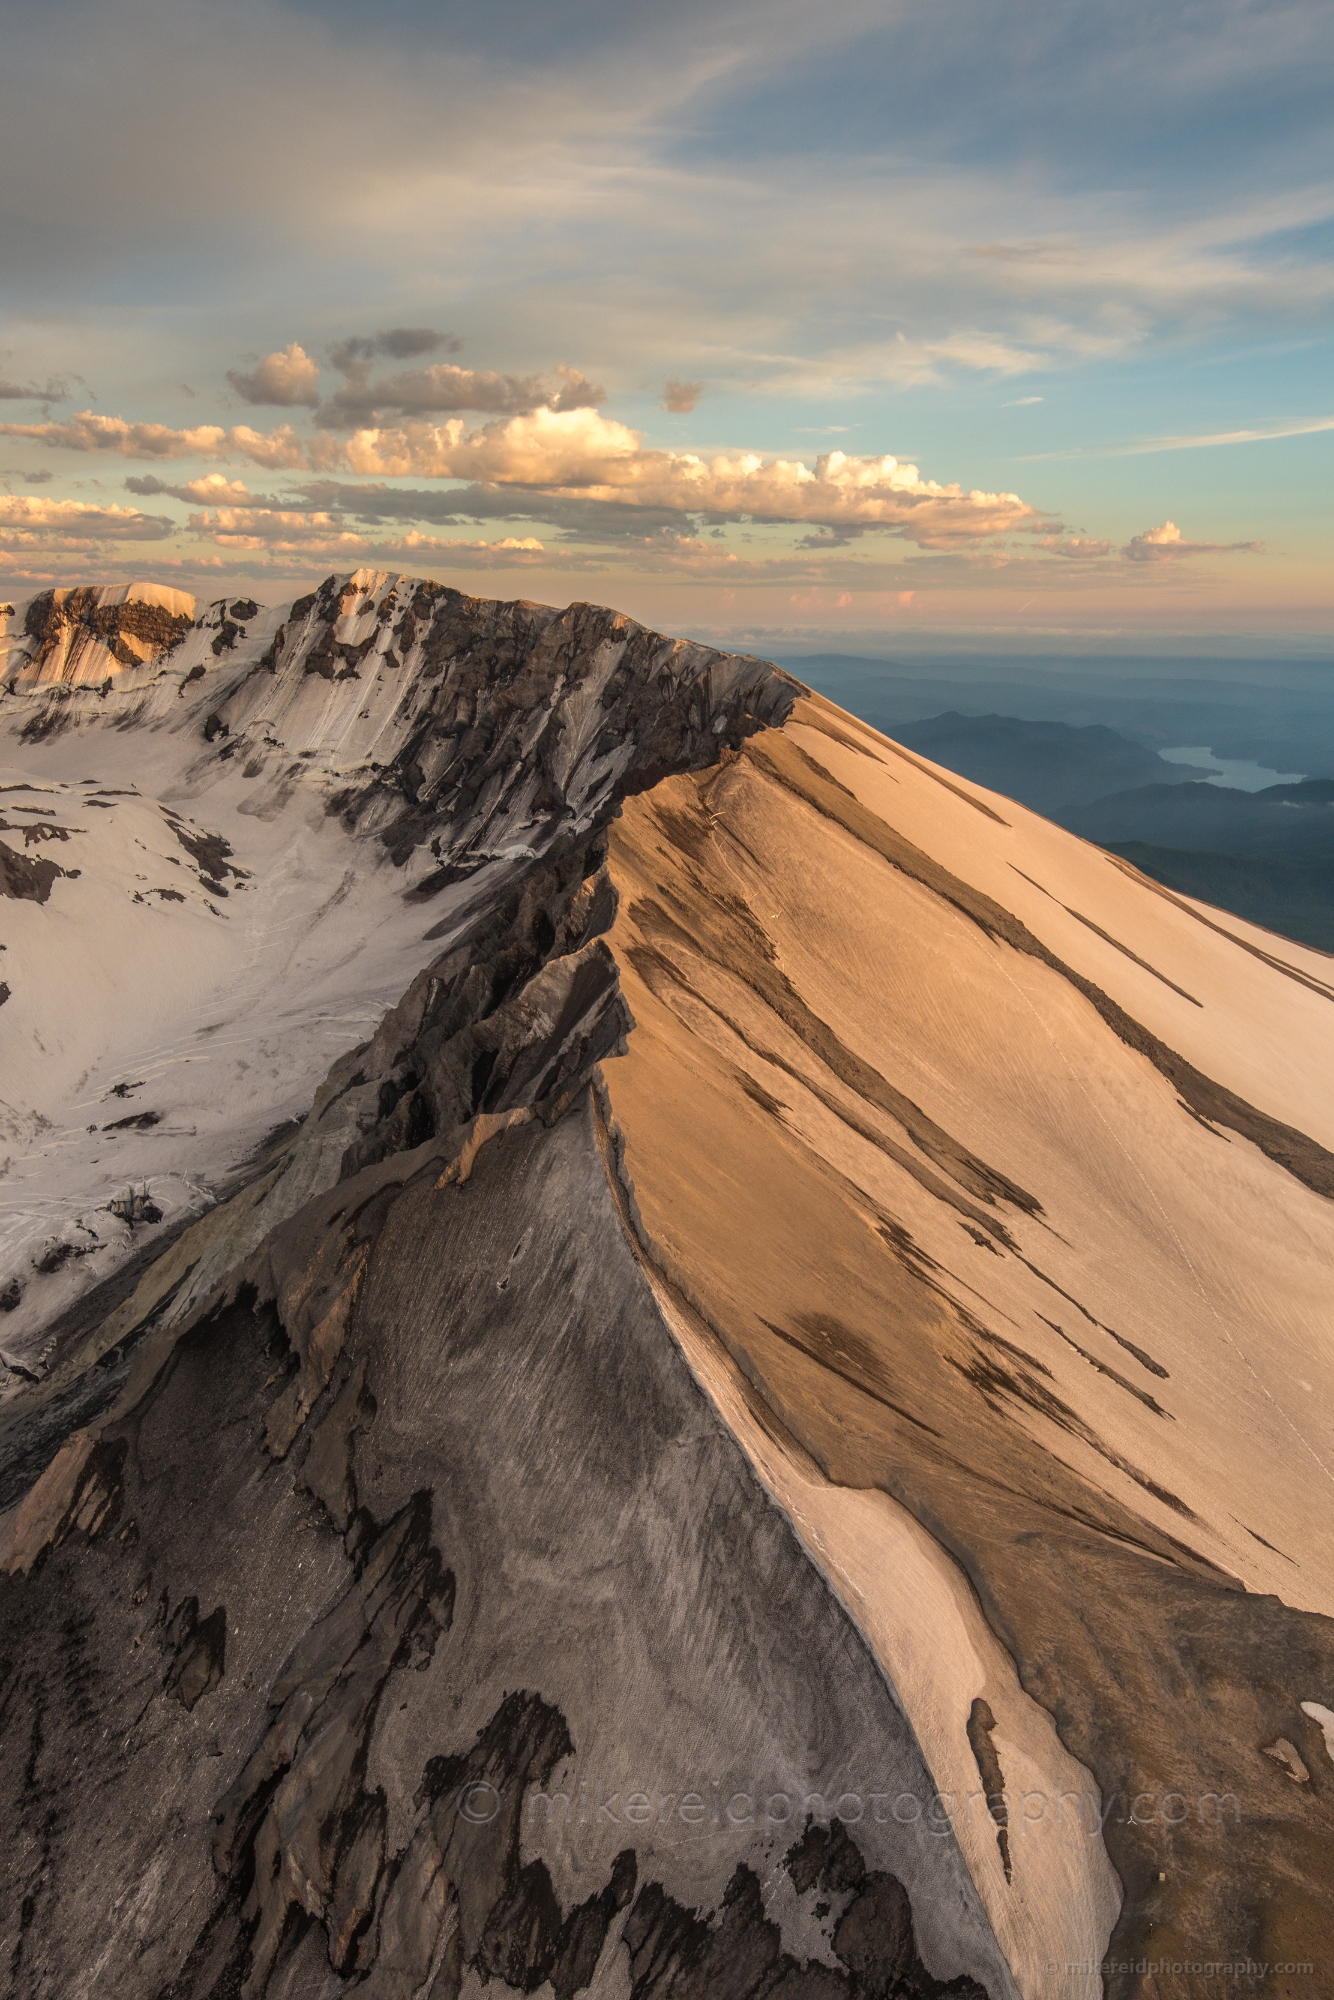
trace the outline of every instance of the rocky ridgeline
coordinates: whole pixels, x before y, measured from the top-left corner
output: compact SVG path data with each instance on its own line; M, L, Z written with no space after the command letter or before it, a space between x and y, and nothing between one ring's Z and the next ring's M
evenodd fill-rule
M405 873L388 878L425 912L428 961L371 1037L334 1064L303 1123L256 1159L230 1197L174 1239L90 1333L87 1305L51 1349L48 1379L10 1404L0 1446L22 1474L0 1548L1 1787L11 1825L0 1952L16 1990L56 2000L97 1963L100 1994L279 2000L303 1991L454 2000L477 1981L566 1999L607 1982L644 2000L982 2000L1008 1979L956 1846L887 1820L856 1831L797 1810L786 1834L736 1820L683 1853L677 1828L566 1825L536 1816L536 1802L579 1755L646 1776L684 1758L706 1760L720 1796L761 1786L930 1792L929 1773L881 1675L667 1336L621 1214L595 1071L634 1028L606 936L616 914L606 835L621 800L669 775L714 764L789 711L798 687L766 664L659 637L606 609L481 603L439 586L358 574L302 599L267 636L219 606L121 694L54 689L25 696L32 741L107 713L179 734L192 772L272 802L311 787L351 840L372 841ZM116 1835L89 1854L85 1786Z

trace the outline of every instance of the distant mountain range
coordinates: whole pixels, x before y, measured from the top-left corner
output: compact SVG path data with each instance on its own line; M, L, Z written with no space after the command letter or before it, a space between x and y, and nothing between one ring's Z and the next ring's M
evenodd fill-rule
M1046 816L1057 818L1107 795L1142 788L1188 784L1202 776L1198 768L1168 766L1158 753L1099 723L1080 727L1059 721L1032 721L1002 714L966 715L952 711L896 727L898 740L973 781L1016 798Z
M1327 660L1166 659L1086 656L1000 657L993 655L876 659L834 654L780 654L781 665L875 727L902 740L905 726L953 710L969 716L992 712L1036 722L1055 721L1081 727L1099 723L1152 751L1178 745L1209 745L1217 758L1251 759L1275 772L1334 773L1334 664Z
M1317 778L1290 785L1276 785L1254 793L1202 782L1151 784L1105 796L1059 815L1066 827L1104 846L1136 839L1160 846L1243 855L1334 859L1334 779Z

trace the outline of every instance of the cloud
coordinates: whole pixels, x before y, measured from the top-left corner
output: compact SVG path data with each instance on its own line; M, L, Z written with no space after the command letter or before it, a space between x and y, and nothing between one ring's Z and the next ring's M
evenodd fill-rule
M318 366L297 343L293 342L285 349L269 353L249 375L229 370L226 379L233 389L249 404L285 407L314 406L319 402Z
M1329 11L1311 3L1112 10L1090 56L1085 7L1063 0L1030 28L1003 10L982 10L966 50L916 24L915 10L855 4L821 11L780 4L652 9L581 8L561 24L538 8L429 10L394 4L377 20L340 0L228 10L185 0L108 0L80 13L78 75L62 57L65 10L21 6L6 51L12 82L3 143L18 268L55 269L82 310L108 271L201 354L215 337L212 286L244 265L249 297L314 298L337 267L346 326L371 328L384 314L434 318L441 272L471 337L505 337L504 361L521 373L551 352L576 353L567 329L599 324L599 361L624 379L661 380L661 368L684 357L715 381L726 365L746 384L795 367L878 380L875 350L854 351L867 322L892 308L919 357L937 348L936 380L973 365L937 345L959 327L981 326L1028 352L1033 302L1065 324L1047 351L1074 362L1090 330L1128 347L1189 317L1212 338L1242 315L1288 333L1303 271L1327 261L1318 230L1279 240L1228 215L1230 189L1317 178L1316 92L1287 93L1327 59ZM229 110L226 172L198 138L198 76ZM859 111L867 66L885 81L887 126ZM62 140L53 157L46 131L52 76L60 76ZM140 93L155 106L151 128L130 130L122 108ZM976 241L1018 250L1017 257L968 257ZM355 95L356 137L339 111ZM415 358L384 351L393 370Z
M124 481L126 490L144 498L161 495L199 504L233 504L250 505L259 504L243 482L229 479L223 474L213 473L179 485L166 484L155 475L131 476Z
M558 367L551 377L536 374L524 376L466 369L451 363L437 363L428 368L408 371L371 381L369 361L357 360L346 363L344 385L318 409L317 423L328 429L345 429L378 425L415 416L471 411L509 415L529 412L540 406L561 410L595 407L605 400L605 391L572 368Z
M84 412L64 423L0 426L0 433L22 436L55 447L152 459L244 459L270 470L350 471L379 479L415 476L521 490L533 517L542 517L536 496L662 514L836 528L879 529L933 550L964 546L1042 523L1041 513L1013 493L980 491L923 479L916 465L888 456L852 457L839 450L819 456L813 469L800 460L767 459L756 452L712 457L643 447L638 433L584 405L570 409L540 408L468 431L462 420L360 429L344 442L326 434L302 439L287 425L271 433L209 425L183 431ZM207 501L213 488L152 488Z
M456 337L433 328L400 328L385 329L371 336L349 338L335 347L330 354L331 365L341 373L348 373L359 364L368 363L379 357L406 360L441 351L458 352L462 344Z
M1067 535L1063 532L1039 535L1038 546L1051 554L1070 559L1101 558L1110 552L1112 545L1109 540L1097 540L1093 538Z
M0 400L54 402L68 400L70 391L63 381L51 377L43 388L32 384L23 385L0 379Z
M664 390L663 405L670 412L676 414L689 414L697 407L703 393L704 385L700 382L694 382L672 377L667 380Z
M992 492L924 479L917 466L890 455L857 457L837 449L819 456L814 464L753 453L701 455L644 447L639 433L585 405L565 410L544 406L470 430L461 419L360 428L344 441L322 432L302 439L288 424L270 433L206 425L184 430L84 412L63 423L0 426L0 431L60 448L145 459L246 460L270 470L332 473L343 469L380 481L414 475L466 482L466 492L443 495L437 505L461 512L549 520L591 540L615 535L631 538L680 530L691 520L797 525L838 531L842 539L871 530L898 535L927 550L973 546L1021 530L1052 529L1040 512L1013 492ZM251 514L294 511L282 504L256 500L243 483L212 473L178 486L142 475L127 483L139 497L161 494L203 505L238 505ZM347 489L351 504L397 514L402 504L382 486L371 496L362 488Z
M134 422L85 410L64 421L0 425L0 434L24 438L51 448L87 452L107 452L131 459L244 458L276 470L308 466L314 454L311 445L302 446L289 425L266 435L240 425L229 430L213 424L178 430L159 423Z
M1141 455L1273 441L1334 431L1334 415L1316 418L1284 421L1270 425L1219 433L1167 436L1139 440L1123 444L1024 455L1027 463L1049 460Z
M1290 437L1310 435L1334 430L1334 417L1325 417L1285 422L1268 426L1222 433L1168 437L1147 440L1116 448L1109 455L1136 455L1167 451L1208 448L1230 445L1278 440Z
M1022 408L1043 403L1044 399L1041 395L1031 395L1009 401L1003 404L1002 408Z
M101 507L92 504L30 496L0 496L0 547L9 552L31 547L71 548L112 541L158 542L175 534L178 524L168 517L149 515L115 506Z
M643 448L636 432L589 409L564 412L542 408L468 433L461 421L357 432L347 443L347 460L355 472L386 477L419 474L541 489L558 495L617 501L627 507L671 507L711 518L838 526L860 524L900 534L924 547L945 548L1007 533L1039 517L1017 494L984 492L922 479L917 467L890 456L852 458L838 450L819 457L813 470L800 461L767 460L755 453L712 458Z
M301 491L308 506L347 511L364 523L378 524L384 521L426 521L440 526L487 520L540 523L558 531L565 539L601 544L625 540L643 541L650 536L693 533L690 513L679 507L624 506L617 501L556 496L499 485L476 483L464 487L404 488L369 481L353 484L319 480L303 483Z
M1131 539L1121 552L1128 561L1143 563L1160 563L1203 555L1243 552L1260 552L1262 544L1256 541L1227 544L1190 543L1185 541L1176 525L1170 519L1159 526L1149 528Z
M393 539L378 538L347 526L339 513L316 509L304 510L272 506L256 508L216 507L190 516L191 534L231 555L258 555L265 570L291 556L358 565L367 561L406 562L420 573L424 564L476 568L561 563L562 550L548 550L538 536L508 536L495 540L433 537L414 531Z
M305 548L311 555L358 557L366 548L365 536L344 528L340 518L333 514L274 508L218 507L190 515L188 528L198 538L232 550L265 550L288 551Z

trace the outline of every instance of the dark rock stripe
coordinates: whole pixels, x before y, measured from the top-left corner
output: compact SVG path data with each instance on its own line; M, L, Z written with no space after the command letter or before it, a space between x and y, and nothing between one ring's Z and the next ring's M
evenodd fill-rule
M775 734L745 751L761 771L878 853L892 865L946 900L988 935L1049 966L1083 995L1122 1042L1147 1058L1199 1117L1237 1132L1317 1194L1334 1198L1334 1155L1309 1136L1265 1114L1201 1072L1138 1023L1096 985L1063 963L1013 915L980 891L961 881L859 804L829 773L796 745Z

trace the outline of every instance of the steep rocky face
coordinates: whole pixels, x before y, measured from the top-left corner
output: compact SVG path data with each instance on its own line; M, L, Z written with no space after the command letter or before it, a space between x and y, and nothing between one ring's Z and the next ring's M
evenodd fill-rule
M10 748L0 817L24 845L0 840L9 1057L0 1089L0 1138L26 1194L0 1222L0 1287L17 1287L16 1305L0 1321L0 1351L11 1365L44 1375L55 1320L159 1229L163 1236L189 1223L279 1122L303 1118L328 1063L371 1027L425 964L515 916L539 856L563 869L609 821L620 801L670 771L695 769L787 712L797 685L763 663L664 638L604 609L486 603L422 582L358 571L278 614L237 599L210 605L151 670L123 674L112 689L25 683L0 708ZM126 1191L151 1178L158 1224L122 1227ZM63 935L55 953L47 924L17 899L40 901ZM511 967L554 941L525 934ZM348 1146L375 1122L360 1099ZM479 1044L468 1060L486 1064L498 1053ZM399 1118L425 1115L420 1091Z
M169 844L233 903L261 894L251 827L314 827L332 935L356 928L357 882L407 915L392 1003L201 1214L159 1218L120 1271L45 1322L41 1362L0 1413L0 1782L11 1805L3 1940L14 1990L36 1995L475 1996L487 1987L611 2000L864 2000L1214 1993L1218 1962L1265 1964L1241 1989L1306 1995L1327 1972L1334 1787L1334 1521L1304 1403L1334 1388L1324 1350L1334 1109L1324 962L1179 902L1018 808L947 778L758 663L668 641L598 609L481 604L436 587L358 573L276 617L223 606L105 731L77 692L25 751L51 784L60 759L121 743L188 769L192 813L166 807ZM10 907L36 922L72 891L65 876ZM131 1145L157 1135L127 1070Z
M86 586L68 590L50 590L32 599L26 609L23 630L28 647L17 677L20 682L65 685L97 684L120 669L155 664L190 630L195 601L184 593L158 590L136 594Z
M204 733L224 757L292 747L316 725L322 750L298 749L322 761L342 734L365 740L376 755L327 801L350 832L370 825L398 863L428 843L438 864L415 885L423 898L493 861L539 854L561 835L585 831L615 805L671 772L707 765L758 727L783 720L796 685L763 662L663 638L604 608L576 604L563 612L530 603L483 603L443 586L359 572L349 584L332 577L314 594L295 603L262 657L209 714Z
M32 1993L471 1993L482 1976L521 1991L627 1990L657 1996L1005 1995L1014 1991L945 1821L924 1830L932 1778L873 1661L668 1341L621 1226L587 1094L551 1129L533 1122L486 1145L469 1174L431 1141L354 1175L268 1241L236 1296L180 1335L147 1334L119 1404L66 1449L21 1515L6 1606L5 1788L17 1811L6 1951L15 1988ZM117 1832L90 1878L81 1834L80 1785L91 1756ZM837 1806L852 1824L836 1856L824 1828Z

